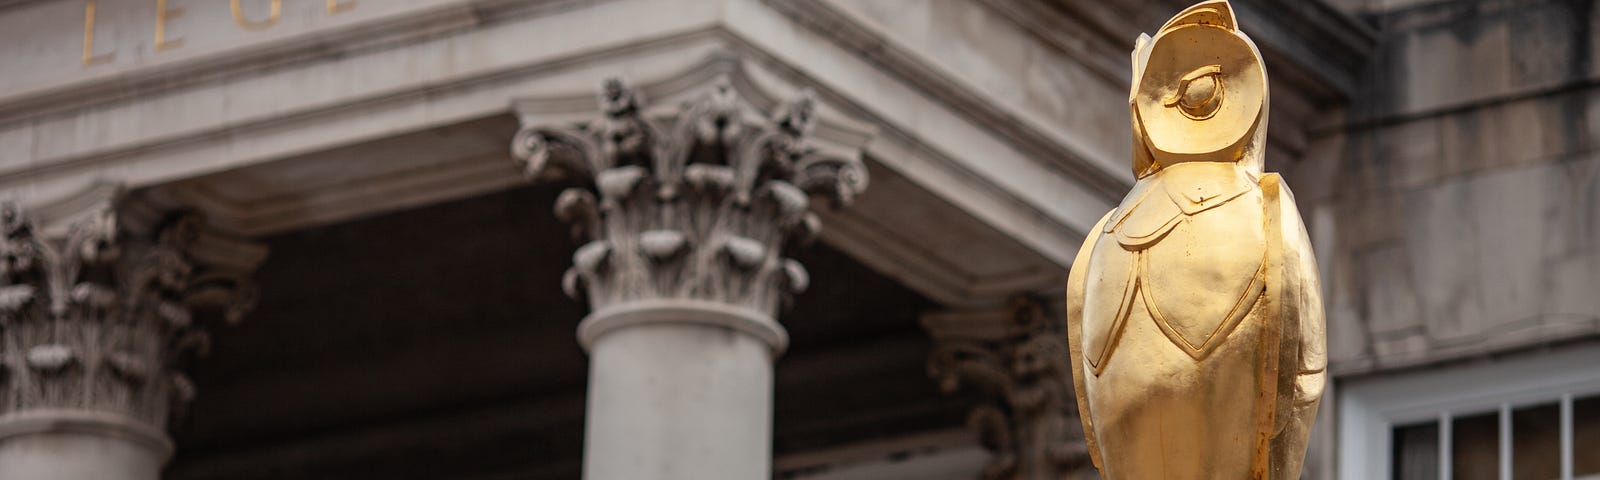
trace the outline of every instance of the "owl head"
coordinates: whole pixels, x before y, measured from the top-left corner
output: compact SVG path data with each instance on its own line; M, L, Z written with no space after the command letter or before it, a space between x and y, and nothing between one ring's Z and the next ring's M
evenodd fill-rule
M1268 105L1268 86L1262 58L1253 41L1240 30L1228 0L1208 0L1184 10L1162 27L1154 37L1142 33L1132 54L1132 85L1130 96L1134 137L1133 173L1141 179L1169 166L1185 162L1239 162L1259 175L1263 165Z

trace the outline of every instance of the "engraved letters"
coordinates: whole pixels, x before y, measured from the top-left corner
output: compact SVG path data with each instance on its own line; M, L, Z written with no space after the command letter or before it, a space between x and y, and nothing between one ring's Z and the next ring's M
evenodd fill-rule
M153 7L153 43L151 48L158 54L185 46L185 37L169 31L170 22L186 14L185 5L197 8L202 7L194 0L155 0ZM243 0L229 0L229 13L234 24L244 31L257 32L273 28L283 17L285 0L267 0L266 12L261 12L259 2L247 2ZM118 48L114 45L106 49L103 41L100 52L96 50L97 21L103 25L108 13L100 10L97 0L84 0L83 42L81 62L84 67L112 63L117 57ZM354 10L360 5L359 0L322 0L322 8L329 17ZM215 15L203 15L211 11L194 11L185 23L209 21L221 21L220 12ZM316 0L289 0L292 6L296 1L317 4ZM114 23L121 17L115 15L109 15ZM145 24L142 28L151 28L151 24ZM180 26L179 31L186 29Z
M358 0L339 1L341 0L327 0L326 5L326 9L329 14L335 14L351 10L355 8Z
M255 21L248 19L242 12L241 0L231 0L231 10L232 16L236 24L245 29L254 31L263 30L270 27L276 23L281 16L282 0L271 0L269 17L265 20Z
M85 66L108 62L114 59L114 53L109 53L98 55L93 54L94 46L94 32L96 9L96 5L95 0L87 0L85 6L84 43L82 61Z
M166 39L166 22L179 16L183 13L183 9L169 9L167 5L168 0L157 0L156 14L155 41L155 48L158 52L181 47L184 41L180 38L171 40Z

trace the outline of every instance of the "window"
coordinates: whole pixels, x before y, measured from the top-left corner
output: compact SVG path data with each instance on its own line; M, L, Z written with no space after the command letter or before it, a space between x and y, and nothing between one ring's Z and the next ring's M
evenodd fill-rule
M1600 480L1600 367L1600 346L1500 360L1490 364L1444 368L1369 380L1356 380L1339 386L1339 478L1347 480Z

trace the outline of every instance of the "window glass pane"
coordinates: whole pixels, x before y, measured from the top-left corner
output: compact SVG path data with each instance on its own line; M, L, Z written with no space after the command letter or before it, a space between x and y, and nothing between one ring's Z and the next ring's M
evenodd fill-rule
M1436 421L1427 423L1396 427L1393 431L1393 464L1392 479L1397 480L1437 480L1441 476L1438 470L1439 462L1439 427Z
M1559 402L1546 405L1541 405L1516 409L1512 411L1513 480L1556 480L1560 478L1560 428L1561 414Z
M1575 476L1582 477L1587 475L1600 478L1600 396L1575 399L1573 413L1574 418L1573 433L1574 470Z
M1486 414L1458 417L1452 422L1452 472L1454 480L1499 480L1499 412L1491 412Z

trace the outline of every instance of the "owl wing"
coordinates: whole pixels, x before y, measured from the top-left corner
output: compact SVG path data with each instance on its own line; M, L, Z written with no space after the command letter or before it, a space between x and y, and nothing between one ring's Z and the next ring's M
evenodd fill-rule
M1278 405L1275 413L1272 463L1274 470L1299 471L1326 382L1326 348L1325 319L1321 295L1319 274L1309 237L1292 194L1277 174L1265 174L1261 180L1271 218L1268 223L1277 231L1268 233L1274 237L1274 265L1281 273L1278 288L1281 336L1279 366L1280 372L1293 372L1288 375L1281 375L1277 388Z
M1277 174L1269 173L1262 177L1262 185L1273 184L1269 192L1276 190L1276 195L1267 203L1277 217L1281 238L1283 278L1282 292L1283 300L1282 313L1286 331L1293 332L1284 346L1297 349L1290 353L1296 361L1293 365L1284 365L1295 370L1296 378L1293 390L1296 403L1307 403L1319 399L1323 391L1327 364L1325 314L1321 293L1319 271L1309 236L1292 193Z
M1092 461L1096 468L1101 468L1102 462L1095 435L1090 413L1091 409L1085 391L1085 360L1083 350L1082 316L1084 308L1086 282L1091 256L1095 246L1102 236L1102 229L1116 211L1107 213L1090 231L1074 261L1069 274L1066 296L1068 346L1074 394L1087 445Z

